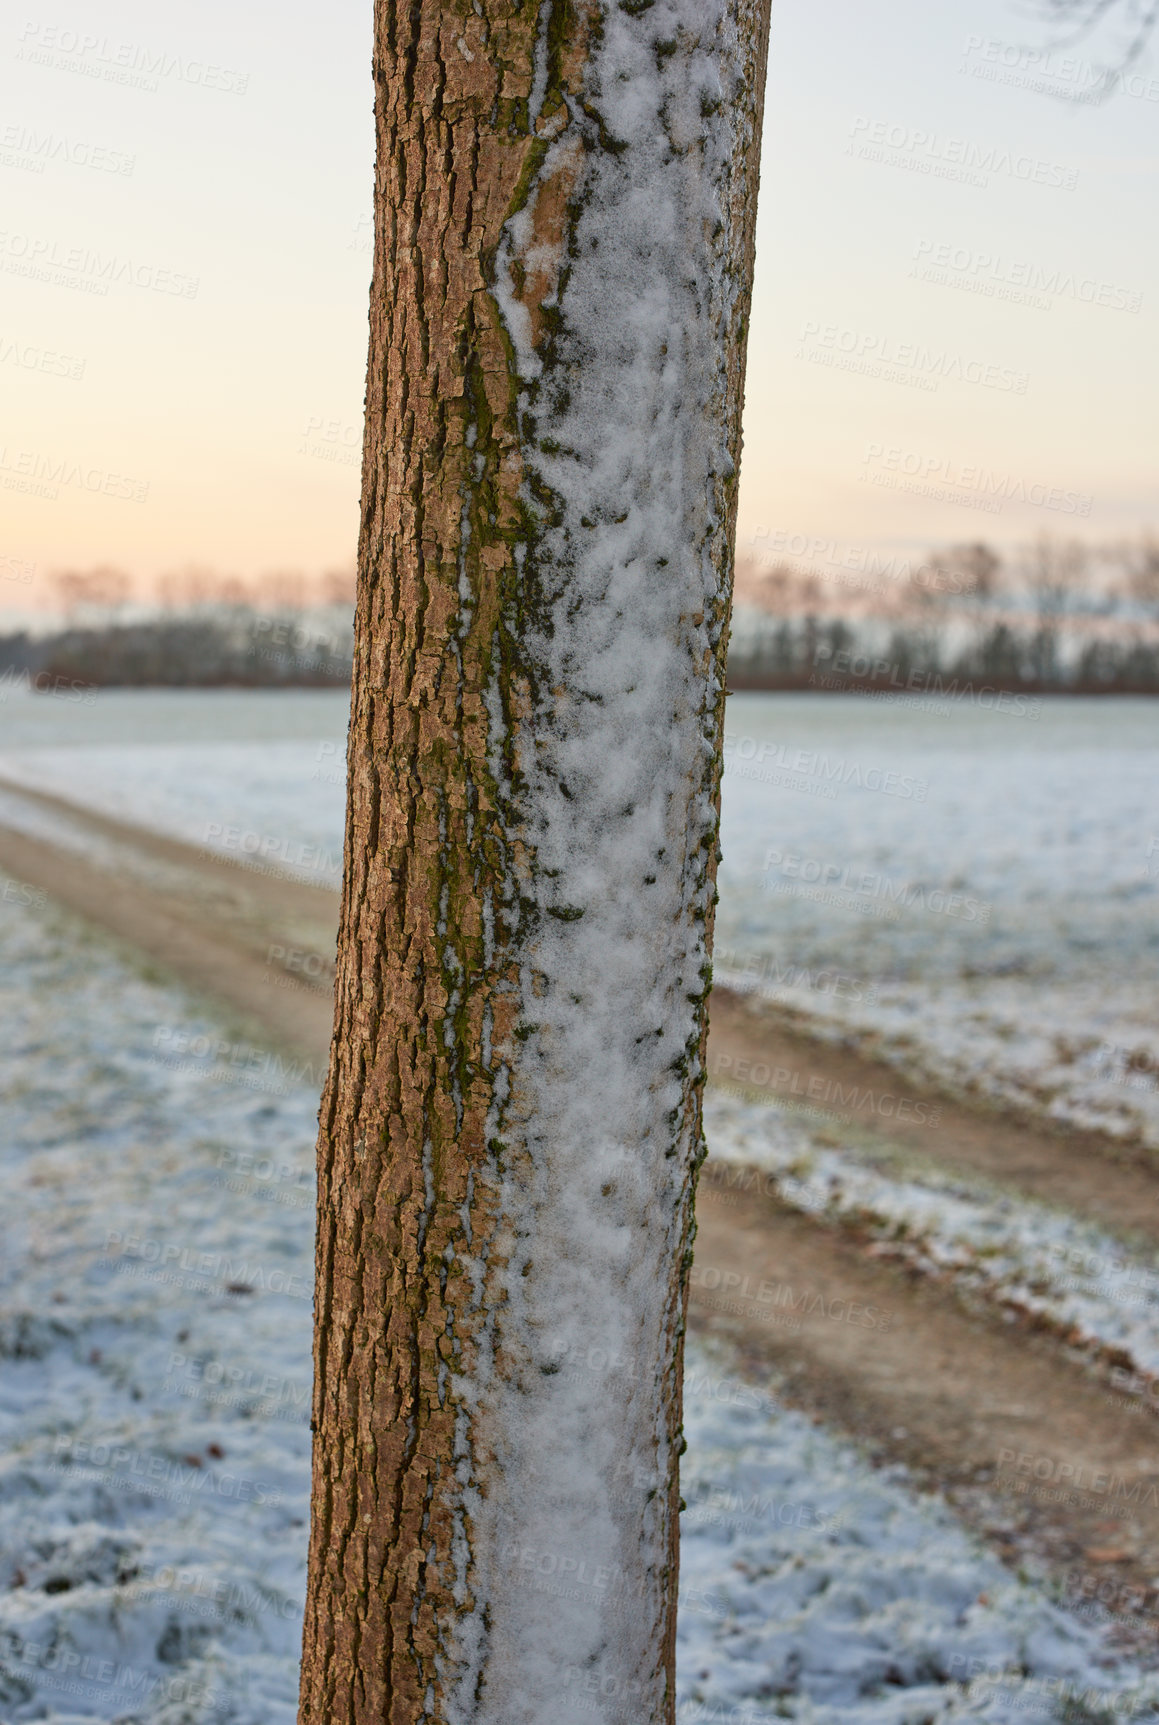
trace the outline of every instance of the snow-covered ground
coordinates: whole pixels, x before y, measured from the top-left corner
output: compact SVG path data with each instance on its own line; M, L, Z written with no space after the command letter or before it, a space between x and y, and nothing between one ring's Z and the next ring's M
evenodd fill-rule
M728 705L716 974L750 985L830 1024L835 1035L855 1034L906 1068L1107 1130L1159 1139L1159 824L1152 813L1159 752L1155 707L1144 700L1045 700L1035 716L949 699L909 711L861 696L809 697L742 694Z
M1159 1408L1159 1253L1142 1249L1132 1253L1097 1227L1067 1213L957 1179L932 1168L898 1174L815 1142L808 1126L787 1109L710 1090L706 1103L706 1131L712 1154L719 1163L734 1163L768 1174L760 1185L797 1209L869 1227L877 1236L876 1251L899 1257L926 1273L952 1274L956 1287L1019 1312L1041 1315L1074 1346L1117 1357L1111 1381L1143 1404Z
M1159 755L1154 705L1142 700L1047 699L1036 708L925 698L910 708L865 697L737 694L729 702L716 974L806 1012L835 1036L854 1035L909 1071L1159 1145L1159 820L1152 813ZM337 885L342 845L345 694L336 691L102 692L89 704L14 695L6 702L0 772L231 855ZM0 818L44 821L7 801Z
M686 1416L681 1606L678 1628L678 1721L724 1721L744 1725L785 1717L816 1725L916 1725L920 1721L1099 1720L1117 1714L1150 1719L1159 1705L1159 1687L1104 1665L1097 1636L979 1551L940 1504L914 1495L900 1475L871 1472L857 1452L792 1411L740 1407L702 1396L690 1399Z
M5 1193L0 1388L0 1717L9 1725L120 1721L122 1725L292 1725L308 1510L312 1146L316 1092L222 1042L221 1027L197 1016L180 990L150 980L82 925L48 907L0 899L0 1009L9 1028L0 1052L6 1134L0 1152ZM796 1719L809 1725L915 1725L918 1720L1086 1719L1093 1699L1133 1718L1159 1717L1152 1681L1112 1662L1099 1633L1012 1576L963 1534L946 1510L736 1377L727 1355L690 1349L679 1656L680 1725ZM599 1725L636 1725L631 1699L587 1690L585 1679L561 1669L560 1682ZM726 1103L712 1126L718 1139L757 1130Z
M288 1720L300 1626L308 1492L312 1208L309 1196L315 1094L301 1086L269 1086L259 1065L213 1078L214 1063L171 1059L175 1031L222 1037L221 1027L196 1021L180 992L145 981L71 919L10 904L1 906L5 1187L0 1478L0 1718L22 1720Z
M4 747L0 752L0 776L58 794L105 814L148 826L247 865L269 866L338 889L342 861L347 695L341 691L146 691L103 692L87 705L34 697L10 697L4 717ZM71 839L67 820L0 793L0 819L44 833L58 842L85 844L83 836Z

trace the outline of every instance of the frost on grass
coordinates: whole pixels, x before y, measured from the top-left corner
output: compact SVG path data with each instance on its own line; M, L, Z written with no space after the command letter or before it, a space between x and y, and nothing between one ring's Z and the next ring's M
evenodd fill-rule
M1117 1362L1113 1380L1154 1405L1159 1398L1159 1255L1143 1246L1132 1252L1095 1225L1063 1212L927 1168L918 1176L895 1176L846 1152L816 1144L807 1123L787 1109L710 1093L704 1109L710 1152L719 1163L767 1171L781 1200L796 1208L871 1227L879 1237L877 1247L932 1275L952 1274L956 1286L1019 1313L1043 1318L1072 1344Z
M918 1721L1033 1722L1154 1718L1159 1695L1156 1680L1108 1663L1098 1636L1010 1575L962 1531L942 1504L907 1490L903 1472L874 1472L852 1447L819 1430L802 1414L778 1408L772 1421L761 1407L704 1395L689 1403L683 1489L681 1612L678 1633L678 1725L758 1725L780 1718L820 1725L914 1725ZM713 1362L690 1348L690 1364L711 1376Z
M940 718L852 696L740 695L729 701L730 749L723 778L721 895L715 954L715 978L764 993L811 1018L815 1032L855 1040L916 1078L1119 1137L1159 1144L1158 842L1139 812L1148 805L1159 762L1153 714L1147 702L1049 701L1036 721L994 715L967 701L946 701ZM820 771L794 775L768 767L800 747L801 758L843 760L893 773L895 786L929 787L922 798L849 786L830 800L808 792L829 787Z
M135 1725L293 1725L308 1515L313 1093L273 1066L160 1059L158 1032L230 1046L228 1029L195 1019L181 993L142 980L74 921L0 905L1 1009L11 1032L0 1060L6 1134L0 1153L7 1204L0 1302L0 1716L7 1722L108 1719Z
M0 1154L7 1200L0 1310L0 1714L6 1725L294 1725L304 1587L308 1504L313 1091L279 1074L275 1081L155 1059L157 1026L220 1040L223 1028L198 1019L179 992L143 980L74 922L0 901L0 1011L19 1030L0 1051L0 1088L8 1130ZM788 1716L813 1725L900 1725L913 1719L1062 1720L1067 1696L1127 1694L1119 1717L1148 1718L1132 1671L1105 1667L1098 1637L1015 1582L966 1540L950 1518L736 1377L728 1359L689 1349L678 1668L680 1725L750 1725ZM578 1716L639 1725L641 1691L597 1666L573 1662L558 1618L556 1690ZM570 1567L539 1544L511 1559L528 1587L553 1611L578 1591L614 1591L615 1577ZM587 1330L559 1370L613 1417L620 1366ZM630 1493L635 1477L621 1470L609 1495Z

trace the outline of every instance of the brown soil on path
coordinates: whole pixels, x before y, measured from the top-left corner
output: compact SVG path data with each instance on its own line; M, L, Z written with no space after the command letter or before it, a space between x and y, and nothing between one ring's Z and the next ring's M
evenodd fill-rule
M59 903L114 935L229 1013L245 1035L306 1060L322 1081L332 1025L333 956L338 909L338 893L208 856L195 847L94 814L53 797L5 783L3 787L67 815L71 821L116 844L114 866L100 866L83 855L7 826L0 826L0 869L43 891ZM164 865L153 877L136 865L142 861Z
M1154 1587L1141 1615L1130 1589L1159 1579L1159 1422L1140 1404L1116 1397L1054 1337L1009 1323L999 1311L965 1309L949 1284L911 1274L871 1253L853 1234L789 1211L770 1197L729 1186L728 1170L710 1162L702 1175L690 1322L727 1339L752 1377L868 1445L881 1459L903 1460L921 1481L940 1488L1009 1561L1034 1555L1056 1572L1120 1585L1132 1639L1146 1643L1159 1619ZM10 788L82 826L108 846L98 863L39 838L0 826L0 867L101 926L245 1021L252 1034L323 1066L330 1034L336 892L244 866L13 784ZM811 1039L776 1013L719 990L713 995L709 1066L721 1080L753 1081L742 1059L770 1069L757 1094L809 1101L809 1081L872 1092L834 1116L836 1134L866 1138L1069 1208L1125 1234L1159 1237L1154 1178L1106 1139L1008 1120L995 1111L922 1090L861 1054ZM880 1097L887 1093L941 1109L938 1124L880 1114Z
M128 880L41 839L0 827L0 864L141 949L195 987L267 1026L267 1032L310 1059L324 1058L329 1043L338 892L245 864L2 778L1 786L86 828L124 853L160 863L168 890L135 876ZM1015 1119L980 1100L965 1101L904 1078L895 1068L859 1052L809 1035L807 1024L776 1006L717 987L710 1004L709 1072L716 1083L738 1082L751 1093L809 1106L824 1133L827 1114L838 1141L855 1128L863 1145L867 1138L967 1176L981 1176L1015 1193L1069 1210L1128 1238L1159 1240L1159 1162L1149 1153L1098 1133Z
M1159 1459L1159 1421L1140 1408L1130 1412L1048 1336L1006 1323L998 1312L967 1312L949 1288L867 1255L866 1247L842 1232L782 1207L776 1200L701 1180L690 1309L690 1326L726 1337L737 1350L747 1375L766 1385L773 1376L779 1396L854 1436L881 1459L906 1463L920 1484L944 1491L965 1518L1010 1561L1031 1560L1070 1580L1075 1590L1112 1579L1133 1619L1131 1640L1147 1645L1159 1628Z
M1013 1118L982 1100L966 1101L912 1081L892 1067L851 1049L809 1036L800 1022L771 1004L717 987L712 994L709 1071L715 1082L738 1084L750 1093L809 1108L809 1124L839 1143L854 1129L860 1145L873 1140L965 1177L979 1175L1013 1193L1062 1208L1124 1236L1159 1241L1159 1161L1146 1149L1125 1145L1103 1134Z
M265 920L293 921L305 917L337 930L337 888L296 880L286 872L252 866L247 862L128 822L0 775L0 790L10 792L138 855L187 871L206 888L216 888L219 895L249 896L260 901Z

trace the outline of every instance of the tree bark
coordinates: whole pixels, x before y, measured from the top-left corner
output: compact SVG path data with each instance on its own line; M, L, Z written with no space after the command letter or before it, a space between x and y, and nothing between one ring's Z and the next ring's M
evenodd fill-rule
M300 1710L301 1725L648 1725L673 1719L682 1343L701 1129L728 618L768 0L375 2L376 220L343 893L333 1047L320 1121L312 1519Z

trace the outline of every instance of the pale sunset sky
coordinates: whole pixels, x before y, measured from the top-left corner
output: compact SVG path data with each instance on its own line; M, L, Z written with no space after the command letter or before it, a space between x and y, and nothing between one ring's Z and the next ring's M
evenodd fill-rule
M856 0L774 0L740 511L739 547L800 549L808 538L901 553L971 537L1011 546L1044 530L1104 539L1157 524L1159 42L1151 45L1109 102L1081 101L1113 37L1047 53L1047 28L1015 0L899 0L880 8ZM274 568L316 571L351 562L356 537L373 155L368 0L270 8L239 0L160 10L139 0L53 0L0 26L4 124L0 146L0 388L0 604L10 617L49 601L53 569L117 564L144 586L162 572L193 563L250 576ZM37 479L63 460L90 485Z

